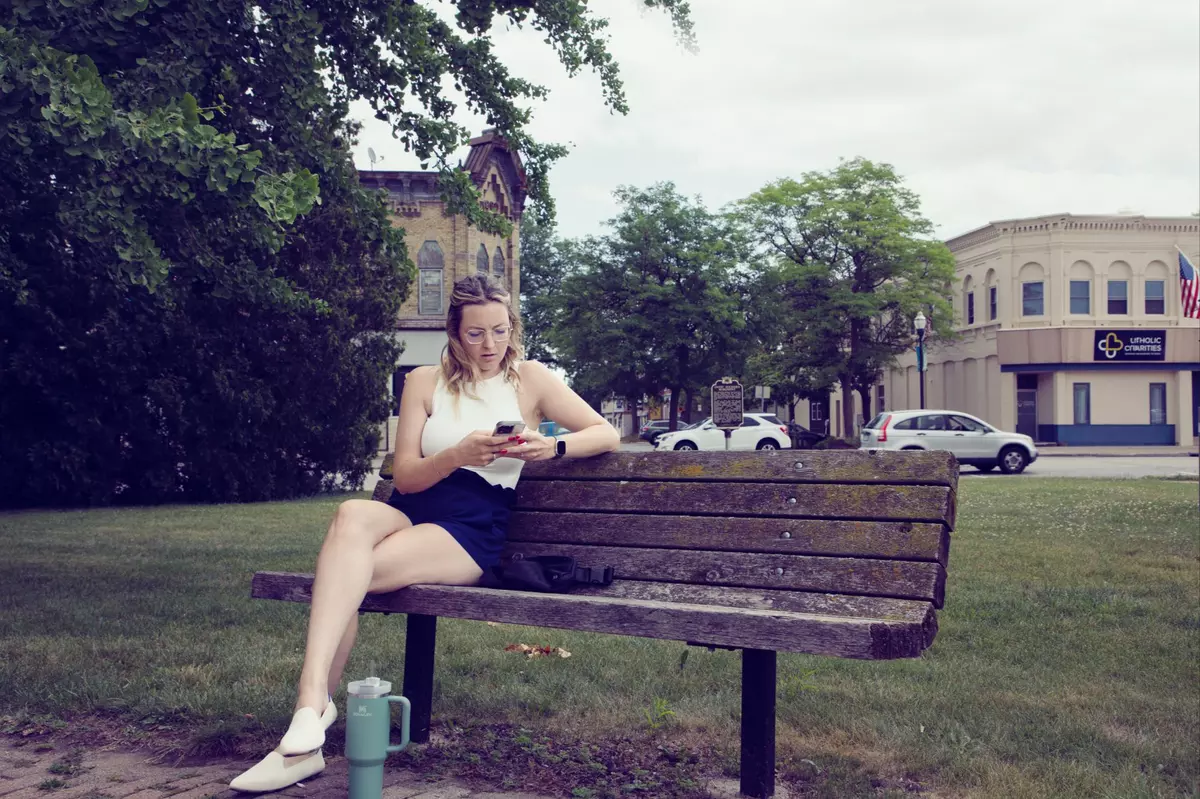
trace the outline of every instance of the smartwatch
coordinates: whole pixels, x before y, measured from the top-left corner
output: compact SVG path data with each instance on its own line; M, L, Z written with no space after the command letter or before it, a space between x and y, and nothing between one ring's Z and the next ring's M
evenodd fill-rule
M560 438L554 436L555 444L555 452L554 459L558 459L564 457L566 454L566 442Z

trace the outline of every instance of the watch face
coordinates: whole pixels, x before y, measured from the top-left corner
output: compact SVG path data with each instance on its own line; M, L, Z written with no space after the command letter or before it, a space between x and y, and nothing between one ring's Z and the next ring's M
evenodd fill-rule
M559 456L564 456L566 453L566 442L561 439L556 439L556 454Z

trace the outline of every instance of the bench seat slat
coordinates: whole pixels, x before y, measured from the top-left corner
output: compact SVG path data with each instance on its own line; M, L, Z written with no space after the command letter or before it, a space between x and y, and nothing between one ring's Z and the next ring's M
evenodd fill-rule
M547 594L468 587L419 585L388 594L368 595L361 608L366 611L410 613L713 644L730 647L773 650L872 660L919 656L927 644L928 630L920 623L873 618L837 616L777 610L764 610L580 594ZM311 598L312 575L260 572L254 576L252 597L307 603Z
M902 621L936 627L936 615L931 603L926 601L785 590L704 586L678 583L625 580L617 580L608 586L579 586L570 591L575 594L683 603L697 605L713 605L762 610L777 610L822 615L881 619L887 621Z
M946 565L950 535L944 524L932 523L791 519L744 517L735 520L694 516L652 516L631 514L518 511L512 515L508 541L595 544L671 548L859 556L936 562Z
M697 483L650 483L631 481L522 481L517 485L515 510L543 510L656 513L729 516L733 515L926 522L941 522L953 529L954 490L943 486L907 486L755 483L728 483L720 485Z
M673 582L713 586L728 586L828 592L932 601L936 607L941 607L944 599L945 569L940 564L925 562L758 553L729 552L509 542L505 552L525 555L564 555L572 557L582 566L613 566L615 579Z
M810 450L738 452L623 452L609 453L592 458L528 463L523 468L521 480L566 479L590 480L709 481L875 483L956 486L959 472L956 459L947 452L905 452L862 450L817 451ZM391 455L385 461L386 474L381 468L381 476L391 477Z

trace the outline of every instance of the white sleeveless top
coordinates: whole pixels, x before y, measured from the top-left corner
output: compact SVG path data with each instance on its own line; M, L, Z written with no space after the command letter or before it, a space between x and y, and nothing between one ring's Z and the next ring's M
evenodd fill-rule
M462 393L456 398L449 394L443 376L439 375L432 397L432 412L426 422L421 439L422 456L428 457L456 445L468 434L477 430L492 430L497 422L523 420L515 387L502 373L474 384L476 399ZM516 458L500 457L490 465L483 467L466 466L462 468L475 472L492 484L507 488L515 488L525 461Z

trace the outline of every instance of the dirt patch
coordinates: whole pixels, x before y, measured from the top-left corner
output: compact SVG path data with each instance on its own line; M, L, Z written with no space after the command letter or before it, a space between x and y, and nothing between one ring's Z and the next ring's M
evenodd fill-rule
M551 730L503 724L435 724L431 741L388 757L388 771L406 771L422 780L433 782L452 778L476 790L506 790L587 799L613 799L637 795L678 799L700 799L722 794L722 788L736 783L739 763L736 739L721 748L710 744L706 736L663 730L655 732L637 731L626 737L587 741ZM0 716L0 731L9 747L29 751L52 744L58 752L71 752L60 760L63 771L71 769L81 750L135 750L173 768L197 767L256 758L276 745L280 731L249 717L216 723L181 712L136 718L124 714L103 712L64 718L41 716ZM802 797L927 795L919 783L906 779L885 779L868 772L861 763L842 759L834 768L814 766L811 760L780 754L777 781L779 796ZM330 730L325 749L328 758L343 755L344 730L338 725Z

